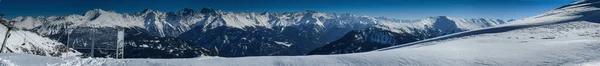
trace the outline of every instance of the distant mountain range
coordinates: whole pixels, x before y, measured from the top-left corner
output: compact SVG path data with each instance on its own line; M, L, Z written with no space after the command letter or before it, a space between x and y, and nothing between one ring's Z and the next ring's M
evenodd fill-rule
M172 55L163 57L179 57L183 56L188 57L193 54L201 55L206 52L215 52L218 50L219 56L231 57L246 56L289 55L303 55L311 52L319 52L316 54L335 54L361 52L394 45L420 40L452 33L498 25L507 22L499 19L485 19L481 18L473 19L466 19L443 16L431 17L419 20L402 20L379 17L358 16L349 14L325 13L313 11L299 12L277 12L273 13L267 12L262 13L228 12L206 8L198 11L188 8L175 12L164 12L148 9L131 14L123 13L119 13L97 9L90 10L81 16L77 14L66 16L60 16L18 17L11 20L18 21L15 25L19 28L25 30L33 31L50 38L66 44L70 41L75 39L69 39L70 35L77 35L94 34L106 36L115 35L99 30L106 30L127 29L126 42L128 46L140 48L148 48L140 45L159 46L175 46L170 48L152 48L167 53ZM366 45L376 45L380 46L369 49L362 49L361 46ZM101 32L86 32L86 30L95 30ZM186 48L179 50L170 50L175 48ZM133 57L151 57L149 56L130 56ZM115 38L97 38L100 39L117 39ZM147 40L153 40L157 42L147 42ZM183 51L179 53L173 53L173 51ZM339 45L351 45L349 46L337 46ZM82 51L91 51L89 50L79 50Z

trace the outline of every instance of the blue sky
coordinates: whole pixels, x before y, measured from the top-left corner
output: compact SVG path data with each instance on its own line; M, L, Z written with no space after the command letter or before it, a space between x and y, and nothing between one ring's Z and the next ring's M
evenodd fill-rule
M463 18L487 18L510 19L517 19L536 15L566 4L574 2L576 0L0 0L0 13L4 13L6 18L13 18L19 16L54 16L52 15L61 16L73 14L82 14L89 10L96 8L100 8L106 10L113 10L120 13L130 13L139 12L147 8L162 11L178 11L184 8L191 8L199 10L205 7L211 8L219 10L238 12L266 12L264 11L274 12L278 11L283 12L302 12L308 10L312 10L320 12L335 13L348 13L358 15L364 15L376 17L380 16L399 19L419 19L431 16L447 16Z

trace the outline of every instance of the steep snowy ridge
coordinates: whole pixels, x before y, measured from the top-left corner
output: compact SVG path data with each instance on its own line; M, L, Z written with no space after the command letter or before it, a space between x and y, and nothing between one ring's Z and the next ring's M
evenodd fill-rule
M14 24L17 25L22 25L18 28L21 29L32 29L38 26L42 26L41 25L46 22L42 22L46 20L43 20L44 17L41 16L36 18L30 16L28 17L18 17L13 19L13 21L18 21L20 22Z
M36 33L28 31L20 30L11 30L10 33L11 34L7 40L6 47L4 52L10 52L6 50L8 50L12 51L14 53L18 53L29 54L45 56L60 57L71 57L80 55L82 54L73 49L67 47L63 44L57 41L44 37L41 36ZM7 30L7 27L3 26L0 25L0 31L2 38L0 38L0 40L4 40L5 34Z
M197 13L194 10L187 8L177 12L164 12L156 11L149 9L145 9L143 12L139 12L134 15L138 16L144 19L145 29L152 33L150 34L163 37L168 36L172 37L177 36L184 32L189 30L194 26L191 26L195 24L200 21L201 21L204 15Z
M87 18L82 19L85 20L90 20L87 22L75 22L75 25L78 25L77 23L81 23L79 25L78 27L139 27L144 26L142 23L141 19L134 16L120 14L113 11L107 11L100 9L94 9L87 12L82 16Z
M223 23L225 26L237 28L242 28L242 29L246 27L262 27L271 28L271 26L268 21L270 19L265 15L261 15L257 13L243 13L225 12L220 11L216 13L218 13L220 14L219 19L223 20L222 21L222 25ZM220 27L218 26L214 26L211 28ZM221 25L220 23L215 23L213 24L217 24Z

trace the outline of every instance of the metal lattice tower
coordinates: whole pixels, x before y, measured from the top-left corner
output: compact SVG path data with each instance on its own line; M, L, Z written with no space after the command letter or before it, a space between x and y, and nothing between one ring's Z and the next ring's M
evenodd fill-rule
M124 33L124 29L119 29L117 37L118 37L117 42L117 49L115 55L116 53L116 57L114 58L123 58L124 54L124 48L125 44L124 46L125 42L124 44L124 38L125 34Z
M15 21L12 21L8 22L2 19L4 15L5 14L0 14L0 23L6 27L7 29L7 30L4 37L2 44L0 48L0 53L3 53L5 48L6 42L7 44L7 39L11 36L10 32L13 28L13 25ZM12 52L10 49L6 48L9 52Z

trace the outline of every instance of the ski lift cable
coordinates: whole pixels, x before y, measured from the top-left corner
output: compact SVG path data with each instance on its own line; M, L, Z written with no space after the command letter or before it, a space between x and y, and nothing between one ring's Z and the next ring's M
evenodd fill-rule
M32 41L36 44L42 44L36 41L31 39L32 38L26 35L24 36L20 34L17 34L17 35L29 40L30 41ZM25 32L21 32L23 34L27 34ZM19 31L12 31L16 33L17 32ZM36 45L32 44L30 45L34 46Z
M25 36L18 34L16 35L19 36L20 36L26 39L29 39L29 41L33 41L34 43L39 44L41 44L31 39L30 38L29 36L25 35ZM11 32L11 31L14 33L18 32L16 31L12 31L12 30L7 32ZM11 52L13 51L9 49L11 48L5 48L8 50ZM26 45L26 42L28 42L28 41L24 41ZM34 46L36 45L32 44L30 45ZM23 31L22 34L25 34ZM8 39L7 37L6 39Z

